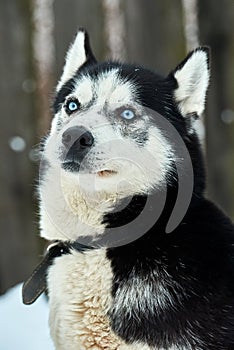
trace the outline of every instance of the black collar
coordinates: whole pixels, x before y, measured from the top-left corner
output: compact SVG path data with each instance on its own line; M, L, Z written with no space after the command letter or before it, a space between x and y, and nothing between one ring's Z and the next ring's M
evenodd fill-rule
M22 293L23 299L23 303L27 305L34 303L41 294L46 290L47 286L47 270L52 264L55 258L59 257L66 254L71 254L71 250L74 249L80 252L83 252L94 248L90 246L86 246L77 242L72 243L68 242L55 241L49 245L47 249L46 253L43 259L40 263L34 270L28 280L24 283Z

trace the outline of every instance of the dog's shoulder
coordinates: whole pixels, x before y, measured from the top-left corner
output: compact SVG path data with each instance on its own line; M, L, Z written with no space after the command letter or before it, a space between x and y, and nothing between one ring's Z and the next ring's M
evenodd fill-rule
M177 343L181 337L181 329L183 329L183 346L187 347L191 339L189 332L198 336L193 339L198 349L204 340L211 343L213 339L226 337L228 345L234 333L234 226L227 216L209 200L202 199L190 209L181 223L173 233L160 235L157 225L143 237L129 245L108 250L107 256L111 261L114 275L113 290L113 306L111 316L113 329L125 339L143 340L147 333L147 342L160 347L162 339L161 334L166 334L168 345ZM220 312L225 312L226 318L222 318L220 328ZM211 329L209 335L205 334L206 326ZM212 320L206 318L212 313Z

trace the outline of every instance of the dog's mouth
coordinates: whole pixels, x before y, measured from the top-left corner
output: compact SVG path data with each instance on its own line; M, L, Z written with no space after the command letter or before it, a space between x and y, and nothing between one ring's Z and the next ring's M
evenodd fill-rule
M62 165L63 169L68 171L71 172L77 172L89 174L93 174L92 173L96 175L100 178L105 178L113 176L117 174L117 171L108 169L103 169L98 171L92 172L94 171L89 171L86 169L80 169L80 164L75 162L63 162Z
M103 177L101 178L105 177L109 177L117 174L117 172L113 170L106 169L102 170L101 170L95 173L99 176L97 177Z

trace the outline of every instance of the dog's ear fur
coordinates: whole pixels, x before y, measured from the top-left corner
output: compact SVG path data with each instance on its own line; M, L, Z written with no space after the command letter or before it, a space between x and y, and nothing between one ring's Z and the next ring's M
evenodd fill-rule
M77 33L74 41L71 45L66 55L65 63L62 75L57 86L57 91L70 79L71 79L80 67L85 64L91 64L97 61L96 60L93 54L90 46L88 33L82 28L80 28Z
M206 94L209 82L209 56L210 56L208 47L200 47L189 53L187 57L177 66L175 70L171 72L177 82L178 86L175 90L174 96L179 109L183 116L194 114L200 116L204 110L205 104Z

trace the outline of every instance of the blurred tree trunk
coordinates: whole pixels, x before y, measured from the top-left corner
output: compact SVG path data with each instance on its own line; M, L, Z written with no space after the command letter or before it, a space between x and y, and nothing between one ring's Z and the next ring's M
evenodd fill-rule
M20 1L14 0L8 1L0 0L0 7L0 98L1 102L0 155L0 236L1 240L0 249L0 292L4 292L9 287L25 278L31 271L36 258L35 228L32 217L32 186L34 173L32 164L29 158L29 153L35 138L35 124L32 94L34 84L32 77L30 38L30 4L28 0Z
M182 4L184 21L184 31L186 42L187 51L189 52L199 46L199 34L198 15L197 0L182 0Z
M211 82L210 91L208 97L208 105L206 117L206 121L208 170L208 192L209 196L222 206L225 211L234 218L234 137L234 119L233 115L234 107L234 13L234 4L233 0L216 1L208 0L205 1L199 0L200 16L200 32L202 43L209 43L212 55L211 68Z
M171 0L160 1L148 0L150 1L134 0L125 0L123 4L126 20L126 36L127 58L132 62L137 62L152 68L161 73L167 74L169 69L173 69L176 65L183 57L186 51L183 33L183 24L181 2L180 0L169 1Z
M123 54L128 60L146 65L159 71L167 73L169 68L173 68L176 65L177 61L182 59L185 52L185 42L183 38L183 30L182 17L181 0L176 0L172 2L168 0L158 2L153 0L146 1L138 0L119 0L120 8L124 15L126 31L125 42L126 54ZM106 55L108 48L108 43L105 39L105 8L102 1L84 0L69 0L65 2L61 0L57 0L54 4L55 16L55 38L57 69L57 77L61 73L65 52L78 27L82 26L86 28L90 34L92 47L98 59L103 59ZM165 19L168 24L165 26Z
M36 108L38 116L39 116L37 124L39 135L45 135L50 127L51 117L50 104L51 102L49 97L53 91L54 85L54 63L55 59L54 40L53 32L54 28L54 17L53 4L54 0L31 0L32 4L32 19L33 23L32 38L33 53L35 73L37 83L36 98Z
M56 57L56 77L59 78L62 72L62 68L64 63L65 54L79 27L83 27L88 30L90 37L93 50L98 59L104 59L106 47L104 40L104 20L102 2L101 0L96 1L90 0L58 0L54 2L54 10L55 26L54 30Z
M124 39L126 31L125 25L125 21L122 4L122 0L102 0L104 20L104 27L105 39L107 50L105 59L110 60L110 59L115 60L124 60L126 53L126 48L124 44Z

